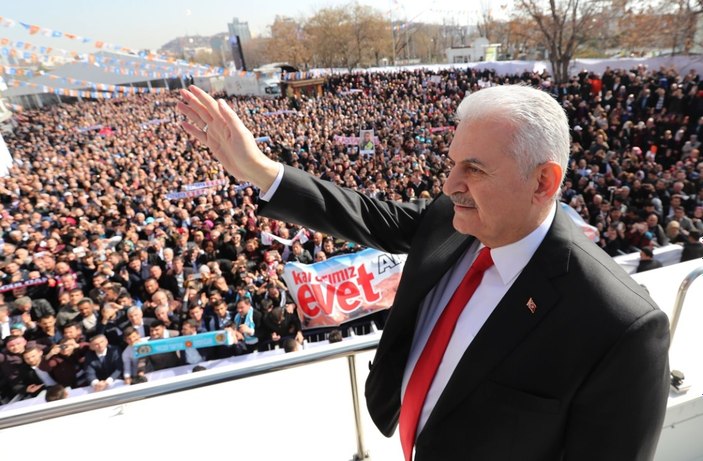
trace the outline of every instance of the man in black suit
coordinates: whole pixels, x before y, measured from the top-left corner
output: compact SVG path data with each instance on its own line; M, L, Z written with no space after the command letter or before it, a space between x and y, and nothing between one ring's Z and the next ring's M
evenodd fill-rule
M654 255L652 249L648 247L643 247L645 248L640 249L640 261L636 270L636 273L640 273L646 271L663 267L662 263L654 258Z
M146 358L150 369L155 371L178 366L180 363L178 353L174 351L151 355ZM150 335L149 340L159 340L164 339L165 325L163 321L159 320L155 320L150 326Z
M698 231L693 230L695 231L691 231L687 237L687 241L684 243L680 261L681 262L687 261L700 258L703 258L703 244L700 240L702 234Z
M122 374L123 365L119 349L115 346L109 345L107 338L103 335L96 335L90 339L90 351L86 354L85 365L85 370L86 378L95 391L101 391L111 386L115 380L120 378Z
M324 251L323 247L324 235L320 232L314 232L311 239L305 242L303 246L309 253L313 258L319 251Z
M184 92L178 109L190 119L184 129L210 148L228 172L261 188L262 214L300 224L391 253L408 253L405 268L366 385L367 406L376 426L390 437L409 406L421 402L416 426L399 425L406 460L462 459L491 460L639 460L653 457L664 416L669 386L667 318L637 283L579 231L556 203L568 162L569 142L568 122L562 109L548 94L522 86L500 86L477 91L465 99L457 110L458 126L448 154L454 163L441 195L429 204L423 201L411 203L382 202L317 179L295 168L283 167L260 153L253 139L231 108L196 88ZM425 355L425 348L448 330L435 331L447 306L466 303L452 327L426 392L406 392ZM474 294L465 301L449 300L479 253L489 262Z
M32 345L25 349L22 355L24 363L19 367L18 374L13 385L13 391L23 399L36 397L44 388L57 384L50 375L50 368L46 360L44 360L42 351L38 346Z

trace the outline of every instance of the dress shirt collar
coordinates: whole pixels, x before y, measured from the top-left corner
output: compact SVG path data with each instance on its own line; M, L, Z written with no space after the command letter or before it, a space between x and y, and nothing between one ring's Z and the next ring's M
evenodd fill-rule
M516 278L532 257L545 237L554 220L556 209L556 201L552 203L551 209L545 220L533 231L521 240L501 247L491 249L491 257L503 283L507 284L511 281ZM482 244L479 249L483 247Z

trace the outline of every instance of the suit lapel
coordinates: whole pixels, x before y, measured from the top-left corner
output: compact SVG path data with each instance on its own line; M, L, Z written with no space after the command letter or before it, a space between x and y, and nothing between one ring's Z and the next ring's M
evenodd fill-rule
M551 279L568 271L572 226L568 217L558 209L553 225L542 243L508 292L504 296L463 355L428 420L425 429L430 428L435 422L440 421L477 387L530 333L550 311L560 298ZM533 311L527 306L530 299L538 307Z
M427 294L474 240L473 238L456 232L452 225L453 208L449 199L443 196L436 200L413 241L412 250L408 257L393 305L390 311L366 384L366 392L367 404L373 419L379 429L387 436L392 436L399 415L401 382L415 329L420 304Z
M458 233L454 229L452 223L453 210L451 206L439 206L438 216L424 221L430 221L429 228L418 230L419 237L413 244L413 251L406 261L402 279L399 284L396 296L376 355L377 359L400 339L407 345L407 349L414 333L419 309L423 299L475 239L470 236ZM407 354L401 358L404 364ZM394 355L394 360L400 358Z

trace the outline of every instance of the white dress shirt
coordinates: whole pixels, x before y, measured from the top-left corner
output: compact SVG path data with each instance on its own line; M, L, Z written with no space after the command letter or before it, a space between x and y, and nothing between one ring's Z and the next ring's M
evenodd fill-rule
M420 433L461 358L490 315L532 257L546 235L554 219L556 203L554 203L548 217L531 233L517 242L501 247L491 249L491 255L495 265L486 270L480 284L459 317L454 332L451 337L426 398L418 423L416 434ZM466 252L427 295L421 305L412 345L404 373L401 394L403 398L412 372L430 335L435 324L483 245L477 241L468 248Z

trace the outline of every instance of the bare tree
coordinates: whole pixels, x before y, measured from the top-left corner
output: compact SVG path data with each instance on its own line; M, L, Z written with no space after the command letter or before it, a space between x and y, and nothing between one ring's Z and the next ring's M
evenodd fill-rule
M379 65L381 56L388 56L391 51L391 37L390 22L384 18L381 12L369 6L363 6L358 3L355 3L346 8L351 12L349 17L351 28L352 48L355 55L354 66L360 66Z
M357 59L354 55L352 44L352 31L349 11L344 7L330 7L320 9L305 22L305 31L308 37L311 48L314 66L319 67L349 67Z
M305 32L308 37L315 65L325 67L345 67L349 69L360 66L367 66L378 63L381 57L388 54L391 49L390 23L383 17L382 13L368 6L363 6L357 3L352 3L337 7L331 7L320 9L305 22Z
M256 37L242 43L242 48L245 60L248 66L253 69L259 67L264 64L274 61L268 54L270 38Z
M266 44L266 53L271 61L280 62L286 62L300 68L308 68L312 60L309 39L305 34L304 28L301 22L288 17L276 16L274 22L270 27L271 33L271 37Z
M703 13L703 0L676 0L674 1L661 2L661 6L663 27L666 31L669 38L669 45L672 55L679 53L689 53L694 43L696 27L699 15Z
M600 14L603 6L601 2L582 0L549 0L545 2L536 0L518 0L517 4L519 13L528 16L534 21L543 39L555 80L562 83L568 79L568 71L570 63L580 45L592 38L596 27L596 16Z
M477 23L477 27L479 35L486 38L490 41L495 40L495 32L498 27L498 22L493 16L490 10L483 8L480 17Z

